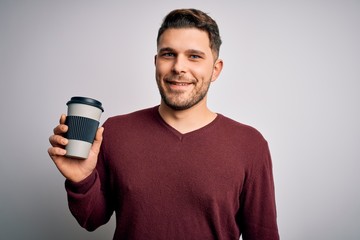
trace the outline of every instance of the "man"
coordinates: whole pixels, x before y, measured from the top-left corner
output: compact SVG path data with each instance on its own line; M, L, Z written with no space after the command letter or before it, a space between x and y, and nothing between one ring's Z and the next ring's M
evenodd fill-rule
M88 159L80 160L66 158L64 147L68 141L63 137L67 129L65 122L66 116L62 115L59 123L50 139L51 147L48 151L55 164L66 179L66 187L70 210L81 226L91 231L108 221L115 210L116 216L116 227L114 239L237 239L242 235L244 239L279 239L276 220L276 212L271 160L267 143L259 132L253 128L234 121L220 114L212 112L207 106L207 94L210 84L218 78L223 66L223 61L218 58L221 42L217 23L205 13L194 9L179 9L171 12L166 16L158 33L157 42L157 53L155 57L156 79L162 101L159 106L124 115L109 118L98 131Z

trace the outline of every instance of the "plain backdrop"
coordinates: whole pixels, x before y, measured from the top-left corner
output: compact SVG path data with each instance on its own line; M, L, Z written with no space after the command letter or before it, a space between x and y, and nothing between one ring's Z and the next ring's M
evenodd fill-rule
M0 107L1 111L0 166L0 239L111 239L114 231L114 218L91 234L80 227L69 212L64 185L64 179L48 156L49 139L61 113L66 113L66 102L74 95L93 97L101 101L105 109L102 122L110 116L127 113L159 104L160 100L154 77L154 56L156 52L156 36L163 17L174 8L198 8L210 14L218 23L223 41L220 56L224 61L224 68L221 76L211 87L209 94L209 105L212 110L258 129L269 142L273 160L279 228L282 239L296 240L311 239L360 239L360 145L360 1L342 0L238 1L189 0L173 1L43 1L0 0Z

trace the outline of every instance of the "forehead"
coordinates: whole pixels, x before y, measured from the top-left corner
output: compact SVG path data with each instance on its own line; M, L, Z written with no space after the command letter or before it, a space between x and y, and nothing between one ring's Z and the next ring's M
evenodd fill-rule
M172 48L179 51L191 49L199 50L207 53L207 52L211 53L210 42L207 32L194 28L181 28L177 29L171 28L164 31L162 35L160 36L158 44L158 50L162 48Z

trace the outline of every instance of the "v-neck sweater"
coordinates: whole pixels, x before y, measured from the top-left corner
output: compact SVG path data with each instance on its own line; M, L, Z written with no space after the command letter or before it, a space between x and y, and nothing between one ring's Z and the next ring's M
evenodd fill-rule
M90 176L79 183L74 183L67 180L66 185L70 210L81 226L91 231L108 222L114 210L116 214L116 227L113 239L238 239L242 233L244 240L251 239L274 240L279 238L276 220L276 209L271 158L267 142L255 128L237 122L220 114L210 124L191 132L182 134L170 126L161 118L157 106L132 113L109 118L104 124L103 141L96 168Z

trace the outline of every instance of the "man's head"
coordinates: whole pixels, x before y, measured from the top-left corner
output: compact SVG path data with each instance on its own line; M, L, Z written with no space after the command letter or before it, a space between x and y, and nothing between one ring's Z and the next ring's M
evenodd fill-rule
M199 10L195 9L178 9L172 11L165 17L161 26L158 32L157 40L157 44L159 44L159 40L161 35L168 29L175 28L173 29L188 28L194 28L198 29L207 33L209 38L210 43L210 47L214 55L214 59L218 59L220 48L222 42L220 36L218 27L216 22L209 16L205 13Z
M166 106L173 110L185 110L197 106L206 107L206 101L207 93L211 83L217 79L222 69L223 61L218 58L219 49L221 42L217 25L211 18L199 10L189 9L181 9L172 11L166 16L158 34L157 43L157 54L155 57L156 79L162 100L161 106Z

